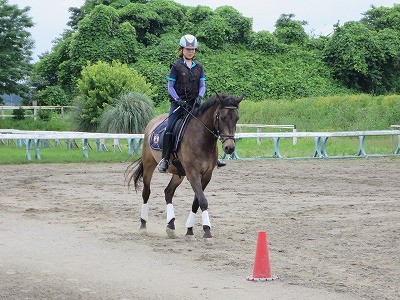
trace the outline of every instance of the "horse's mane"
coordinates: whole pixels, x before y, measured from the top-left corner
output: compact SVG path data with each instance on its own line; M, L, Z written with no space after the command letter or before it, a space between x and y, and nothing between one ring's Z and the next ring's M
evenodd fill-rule
M220 101L220 106L223 107L231 106L238 107L239 102L237 101L238 99L234 96L222 93L219 93L217 97L216 93L204 102L202 104L199 108L196 114L198 117L198 115L202 115L205 111L216 104L216 102Z

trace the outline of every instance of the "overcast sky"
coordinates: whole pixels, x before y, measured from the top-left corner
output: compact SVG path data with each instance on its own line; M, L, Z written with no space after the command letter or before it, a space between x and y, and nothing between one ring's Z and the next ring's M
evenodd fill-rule
M396 3L400 3L400 0L289 0L232 0L228 1L216 0L176 0L175 2L190 6L204 5L214 9L221 6L228 5L233 7L247 17L253 18L253 31L266 30L273 33L275 23L281 14L295 14L295 20L303 20L308 22L308 26L305 27L307 32L317 35L321 34L325 35L333 32L333 25L339 22L341 25L348 21L357 21L362 18L362 14L369 10L371 5L378 6L392 7ZM67 27L67 23L70 15L68 11L68 7L79 7L83 5L84 0L8 0L8 4L16 4L21 8L27 6L32 7L29 14L32 18L36 26L30 30L36 46L34 50L34 61L38 60L37 55L51 50L53 40L58 37Z

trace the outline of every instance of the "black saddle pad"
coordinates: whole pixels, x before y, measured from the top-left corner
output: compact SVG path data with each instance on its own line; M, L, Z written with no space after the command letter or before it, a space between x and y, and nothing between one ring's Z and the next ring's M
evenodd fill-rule
M176 152L179 146L179 144L183 136L186 125L189 119L189 115L185 114L182 118L179 118L176 122L173 127L173 147L172 152ZM154 150L161 151L162 149L163 139L167 123L166 119L155 128L151 134L150 139L150 147Z

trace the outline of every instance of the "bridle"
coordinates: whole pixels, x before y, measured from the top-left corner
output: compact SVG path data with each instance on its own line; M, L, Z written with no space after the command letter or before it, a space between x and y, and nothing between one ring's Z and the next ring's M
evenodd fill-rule
M223 143L230 139L235 140L235 136L230 134L221 134L220 131L220 111L223 109L233 109L237 110L238 108L234 106L228 106L218 109L216 116L216 126L217 130L216 133L213 133L216 138L220 138L218 139Z
M235 136L230 134L220 134L220 111L223 109L233 109L237 110L238 108L234 106L227 106L225 107L219 108L215 118L216 127L216 131L212 130L209 128L200 120L184 107L182 107L187 113L203 126L217 139L218 139L223 143L230 139L235 140Z

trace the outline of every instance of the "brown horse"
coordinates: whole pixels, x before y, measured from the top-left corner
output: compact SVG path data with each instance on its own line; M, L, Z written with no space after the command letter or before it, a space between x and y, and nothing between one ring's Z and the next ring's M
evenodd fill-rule
M239 118L238 106L242 99L243 95L238 98L228 94L216 94L203 103L195 114L189 119L177 152L178 157L195 194L193 204L186 223L187 230L186 237L194 238L193 227L199 206L202 212L202 222L205 240L212 239L211 226L208 213L208 202L205 196L204 191L211 179L218 156L217 140L220 139L223 151L227 154L232 154L235 149L235 142L234 137L236 129L236 124ZM150 194L150 185L153 173L161 158L161 152L154 150L150 147L150 137L155 127L169 116L165 114L154 118L148 124L145 130L143 145L142 156L128 167L126 177L129 185L132 180L137 192L139 180L143 180L142 196L143 200L141 212L141 229L146 229L146 223L148 219L148 201ZM169 237L175 237L175 216L172 201L176 189L185 177L179 175L178 170L171 162L167 171L173 175L168 185L164 190L167 207L167 233Z

